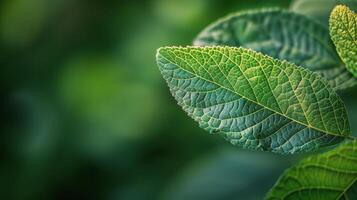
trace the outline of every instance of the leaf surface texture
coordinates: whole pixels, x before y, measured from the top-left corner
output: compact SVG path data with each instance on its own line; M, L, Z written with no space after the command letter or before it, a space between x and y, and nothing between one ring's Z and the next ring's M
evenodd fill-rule
M346 65L347 69L357 78L357 15L346 6L339 5L335 7L331 14L330 21L330 31L331 37L336 47L338 53L343 61Z
M205 129L213 133L224 135L230 142L243 148L275 152L281 154L312 151L320 147L335 144L339 142L350 133L346 110L343 103L339 97L320 76L305 69L284 61L277 60L257 52L243 48L227 47L165 47L159 49L157 55L157 63L164 78L167 82L172 94L183 109Z
M266 9L264 10L257 10L245 12L239 12L228 16L215 22L203 30L194 41L194 45L201 46L212 46L216 45L223 46L228 46L243 47L258 51L278 59L288 61L309 69L318 73L328 80L329 84L336 89L344 89L357 85L357 80L347 71L336 52L328 32L328 28L317 22L305 16L288 11L277 9Z
M266 199L271 200L298 199L302 200L306 199L327 200L348 200L357 199L357 186L356 182L357 178L357 141L353 141L342 145L335 149L320 155L315 155L305 159L295 166L287 170L278 181L272 190L268 194Z

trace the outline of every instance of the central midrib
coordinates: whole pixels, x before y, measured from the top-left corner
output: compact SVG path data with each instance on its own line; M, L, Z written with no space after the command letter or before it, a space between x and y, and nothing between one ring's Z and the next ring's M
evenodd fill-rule
M343 135L339 135L334 133L332 133L326 130L323 130L314 126L309 125L311 124L306 124L297 120L294 119L286 115L285 114L272 109L256 101L252 100L251 99L240 94L238 92L221 85L217 83L211 81L203 77L189 71L181 67L164 56L164 55L161 54L159 55L170 63L175 65L180 69L186 72L203 80L216 85L235 94L240 96L248 101L255 103L260 106L273 112L277 113L282 116L287 118L297 123L307 127L315 130L321 132L331 135L335 136L342 137L346 138L348 136Z

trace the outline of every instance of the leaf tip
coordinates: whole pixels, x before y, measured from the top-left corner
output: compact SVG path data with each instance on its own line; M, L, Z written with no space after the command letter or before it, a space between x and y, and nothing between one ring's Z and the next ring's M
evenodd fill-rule
M331 17L336 16L341 13L351 12L350 8L348 6L344 5L340 4L342 5L339 5L335 6L331 12L331 16L330 14Z

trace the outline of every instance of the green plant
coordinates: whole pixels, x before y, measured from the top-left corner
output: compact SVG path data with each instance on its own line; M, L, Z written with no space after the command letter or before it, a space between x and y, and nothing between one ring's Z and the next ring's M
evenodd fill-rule
M232 14L212 24L202 31L193 42L195 46L183 47L163 47L158 49L156 59L160 70L178 104L203 128L211 133L221 135L238 147L284 154L290 154L314 151L323 147L335 145L347 139L338 147L325 153L308 157L284 173L266 197L268 199L357 199L357 140L351 134L346 107L337 92L357 85L357 42L357 16L345 6L336 6L331 13L329 24L330 34L327 26L306 15L279 9L265 9Z
M337 6L331 14L330 23L330 30L332 39L341 58L346 65L347 69L357 78L357 33L356 35L357 29L357 15L346 6Z

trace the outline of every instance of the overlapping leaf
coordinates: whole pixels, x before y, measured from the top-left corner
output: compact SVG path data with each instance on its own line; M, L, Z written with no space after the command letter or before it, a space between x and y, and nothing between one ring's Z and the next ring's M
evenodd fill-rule
M322 24L327 27L328 27L328 23L330 14L333 8L337 5L342 4L350 6L352 8L357 8L357 0L294 0L291 4L290 9L291 11L303 14L304 15L309 16L317 20Z
M288 61L309 69L318 73L328 80L330 85L336 89L342 89L351 87L357 84L357 80L346 70L338 56L328 33L328 29L322 25L302 15L278 9L269 9L265 10L261 10L237 13L217 21L203 30L194 41L194 44L200 46L212 46L212 45L244 47L258 51L278 59Z
M201 127L211 132L223 135L234 144L244 148L275 152L283 154L290 153L311 151L320 147L338 143L346 136L350 134L346 111L343 103L339 97L320 76L307 70L290 63L274 59L257 52L243 48L227 47L167 47L158 49L157 60L161 73L166 80L174 97L186 112L199 123Z
M288 159L285 157L272 154L262 154L258 152L246 151L237 151L233 148L219 148L219 151L214 151L208 150L207 156L204 156L193 162L181 172L178 177L174 179L165 192L163 200L258 200L263 199L266 194L279 176L295 159Z
M357 199L357 141L346 143L331 151L320 155L314 155L302 161L298 164L285 172L274 187L267 196L267 200L278 200L291 199L308 200L312 199L317 200L348 200Z
M336 8L332 11L330 19L330 32L332 39L334 42L338 53L346 65L347 69L357 78L357 15L352 11L348 7L340 5L341 6L336 6Z

